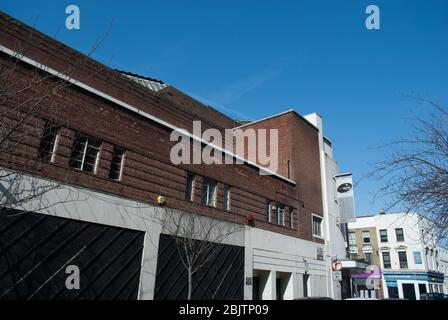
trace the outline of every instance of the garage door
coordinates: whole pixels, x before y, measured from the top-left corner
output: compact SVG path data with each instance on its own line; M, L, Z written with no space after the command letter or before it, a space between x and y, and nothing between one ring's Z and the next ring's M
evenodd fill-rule
M137 231L34 213L5 210L0 210L0 299L136 299L138 293L144 233Z

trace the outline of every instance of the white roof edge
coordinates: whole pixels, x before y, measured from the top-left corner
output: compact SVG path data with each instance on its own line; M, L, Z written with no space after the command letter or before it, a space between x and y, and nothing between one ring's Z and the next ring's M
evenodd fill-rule
M317 130L319 131L319 129L304 116L300 115L295 109L289 109L280 113L276 114L257 120L250 122L234 128L232 129L234 130L247 126L251 125L264 121L292 112L304 120L311 126Z
M287 182L296 185L295 181L294 181L276 173L253 162L243 158L225 149L219 147L191 134L185 130L177 127L167 122L124 102L88 85L74 79L61 73L60 72L10 49L0 44L0 50L3 52L39 69L56 76L83 89L125 108L144 117L160 124L172 130L174 130L186 135L195 140L210 146L215 149L235 158L243 162L253 166L259 169L259 171L276 177Z
M233 130L237 129L260 122L271 119L272 118L280 116L290 112L295 112L295 110L294 109L291 109L284 111L280 113L273 115L257 120L250 122L246 124L244 124L240 126L233 128Z

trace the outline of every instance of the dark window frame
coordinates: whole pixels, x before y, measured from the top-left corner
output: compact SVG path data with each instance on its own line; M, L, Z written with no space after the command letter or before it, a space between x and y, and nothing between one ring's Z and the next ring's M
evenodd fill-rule
M398 242L402 242L406 241L404 239L404 232L403 228L396 228L395 231L396 237L396 241ZM401 232L399 235L399 231Z
M73 142L72 152L69 161L69 166L74 169L80 171L89 173L96 174L97 169L100 157L100 153L102 144L102 141L93 137L79 133L77 133ZM92 158L94 158L92 163Z
M51 122L47 121L43 129L42 134L41 140L39 148L39 156L40 160L47 162L54 163L57 150L59 142L61 129L62 127Z

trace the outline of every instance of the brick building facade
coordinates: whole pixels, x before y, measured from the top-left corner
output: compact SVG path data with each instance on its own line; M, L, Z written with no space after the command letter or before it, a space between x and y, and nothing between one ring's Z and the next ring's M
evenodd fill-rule
M137 225L130 221L120 222L114 218L116 207L110 207L103 201L137 203L156 210L158 206L157 198L163 195L167 207L241 225L248 225L248 216L252 222L239 239L229 244L243 247L244 272L235 267L235 274L242 276L238 295L221 297L228 298L290 298L302 296L303 286L307 286L306 292L325 295L325 270L327 262L323 252L324 234L317 235L313 227L314 217L323 217L318 137L318 129L295 112L289 112L263 120L247 124L240 128L275 128L279 130L279 168L273 175L260 175L261 166L251 163L224 165L187 164L173 165L170 160L170 150L177 143L170 140L170 133L178 127L192 133L192 121L201 121L202 129L215 128L222 131L239 127L240 123L197 101L178 90L159 81L113 70L1 13L0 18L0 61L3 66L13 61L15 66L7 81L12 91L36 82L1 105L2 122L10 126L20 125L16 135L7 139L18 143L7 152L0 153L0 165L3 169L22 171L29 175L60 182L72 189L88 190L93 197L85 201L102 213L101 219L87 209L75 219L142 231L146 238L142 254L142 265L137 298L156 298L155 278L154 271L158 268L157 257L162 257L157 242L152 249L147 243L148 233L158 234L157 227ZM23 110L14 110L16 106L51 90L22 124ZM63 208L56 206L48 211L36 212L65 218L72 217L79 207ZM205 185L209 188L210 180L216 188L213 203L204 203ZM151 90L135 79L159 84L159 89ZM316 276L308 283L299 278L306 273ZM282 267L276 270L272 259L280 259ZM275 254L260 252L270 246ZM270 244L261 244L265 239L272 239Z

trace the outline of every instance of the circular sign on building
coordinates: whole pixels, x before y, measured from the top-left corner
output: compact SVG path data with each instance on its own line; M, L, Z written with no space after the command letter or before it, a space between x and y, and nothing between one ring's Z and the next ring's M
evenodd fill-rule
M342 267L342 265L341 261L337 260L334 260L332 263L332 270L335 271L341 271Z

